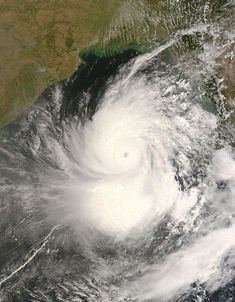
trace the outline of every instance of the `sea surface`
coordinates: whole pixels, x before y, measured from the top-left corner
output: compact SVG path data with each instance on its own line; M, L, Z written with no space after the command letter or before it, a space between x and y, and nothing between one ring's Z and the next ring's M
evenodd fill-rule
M80 302L230 302L235 301L235 176L234 53L234 1L149 1L120 1L113 11L114 15L105 21L97 43L83 49L80 53L80 64L72 75L48 86L32 105L18 115L16 119L0 130L0 302Z

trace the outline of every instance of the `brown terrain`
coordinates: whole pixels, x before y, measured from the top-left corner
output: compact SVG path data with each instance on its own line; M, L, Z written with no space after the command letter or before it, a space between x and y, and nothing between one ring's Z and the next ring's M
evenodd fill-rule
M112 0L46 0L12 0L8 1L0 0L0 113L0 127L7 123L15 118L17 114L33 102L38 95L51 83L67 77L74 71L79 62L78 54L81 49L92 44L96 43L98 33L106 20L105 15L110 16L111 10L113 9Z
M128 44L129 42L146 43L167 38L185 26L185 15L187 11L187 24L192 24L202 18L200 0L199 0L193 15L185 0L185 8L180 7L170 7L169 1L151 0L46 0L0 0L0 124L0 128L14 119L18 113L34 102L35 98L49 85L54 82L68 77L73 73L79 63L78 53L85 47L98 44L103 46L110 42L115 49L121 43ZM234 98L235 77L234 56L228 53L234 54L234 45L230 45L218 58L218 76L224 78L224 82L227 86L222 93L229 99ZM207 15L208 21L214 18L218 4L213 4ZM232 26L228 23L225 27L225 32ZM177 14L183 9L184 14ZM229 22L233 22L232 16ZM182 44L184 49L188 48ZM216 3L219 1L211 1Z

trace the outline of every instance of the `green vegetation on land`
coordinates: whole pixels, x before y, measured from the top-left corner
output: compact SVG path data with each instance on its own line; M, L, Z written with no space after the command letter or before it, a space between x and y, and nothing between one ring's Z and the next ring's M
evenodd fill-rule
M100 56L109 56L130 48L143 52L149 51L159 41L165 41L178 30L187 28L196 23L213 22L218 14L224 18L224 6L230 0L208 0L206 7L204 0L111 0L14 0L8 1L0 0L0 127L12 121L17 114L34 102L36 98L49 84L68 77L73 73L80 62L79 53L81 57L88 51ZM191 57L192 50L200 51L202 38L211 39L197 35L185 35L180 42L172 47L172 51L179 57L183 52ZM227 60L226 52L219 59L220 68L217 73L224 78L228 88L223 93L229 98L234 92L234 63ZM225 32L232 25L226 23L224 27ZM232 16L229 20L233 21Z

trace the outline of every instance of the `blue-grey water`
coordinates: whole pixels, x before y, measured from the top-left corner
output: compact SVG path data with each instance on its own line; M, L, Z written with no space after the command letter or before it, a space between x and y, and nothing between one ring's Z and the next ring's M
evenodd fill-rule
M70 78L50 86L29 109L25 111L12 123L0 130L0 237L0 302L52 301L121 301L222 302L235 301L234 265L235 261L235 177L233 99L224 95L225 83L217 68L224 53L232 58L233 32L231 28L224 29L223 22L203 22L199 20L185 29L178 30L164 43L157 43L151 52L144 53L128 50L113 57L98 57L88 54L86 60ZM201 42L201 48L187 53L179 48L185 39Z

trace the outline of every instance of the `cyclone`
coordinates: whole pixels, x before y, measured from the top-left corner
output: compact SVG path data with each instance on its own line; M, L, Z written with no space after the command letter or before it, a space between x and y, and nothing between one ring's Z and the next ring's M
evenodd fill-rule
M79 129L74 129L67 142L68 146L73 140L73 156L78 160L80 175L73 181L78 183L74 193L80 195L82 206L80 212L85 211L90 218L101 231L116 235L126 235L133 229L150 222L154 215L159 217L171 207L177 197L177 185L174 179L172 168L164 152L164 147L160 142L160 137L165 129L161 125L165 120L157 111L155 101L147 98L143 89L144 84L142 81L129 90L128 96L111 96L104 99L100 108L89 122ZM171 194L166 194L166 188L170 184L172 188ZM82 183L85 174L87 176L86 183Z
M124 69L120 71L122 80L115 82L109 88L92 118L81 125L74 125L65 131L64 137L66 146L64 151L60 146L56 150L53 146L53 157L57 156L63 164L69 175L70 206L75 208L74 214L78 214L78 220L83 220L82 215L88 223L104 233L120 237L126 236L143 231L148 225L159 220L167 213L180 216L181 205L190 195L192 191L182 192L180 185L175 176L175 165L180 165L179 160L187 161L188 154L195 152L192 147L206 154L212 131L216 126L215 116L201 108L200 104L191 104L192 100L187 99L189 83L185 78L179 81L178 86L181 90L178 96L178 100L171 96L176 87L173 85L169 87L161 94L160 86L165 79L161 79L156 72L152 83L147 83L144 75L139 76L132 80L125 81L125 77L129 78L129 72ZM195 197L190 197L187 205L188 209L196 203ZM172 111L178 111L178 116L173 116ZM49 141L48 146L55 144Z
M27 110L13 123L1 131L0 149L2 178L0 191L3 197L2 211L6 220L3 244L10 247L11 261L4 267L0 282L4 297L9 297L9 289L15 281L15 298L20 293L41 302L43 296L51 297L48 288L53 288L54 301L219 301L220 289L233 284L234 276L234 228L235 164L232 146L223 138L219 130L222 120L209 100L204 100L201 91L201 74L189 72L179 64L169 49L186 32L179 32L176 37L164 45L157 45L153 51L145 54L128 53L126 61L121 57L120 62L107 61L107 65L112 70L106 78L102 73L87 89L79 86L84 76L88 78L99 62L87 67L88 72L84 75L83 67L69 79L51 86L32 107ZM206 31L208 27L191 28L187 34ZM214 44L206 50L214 54Z

